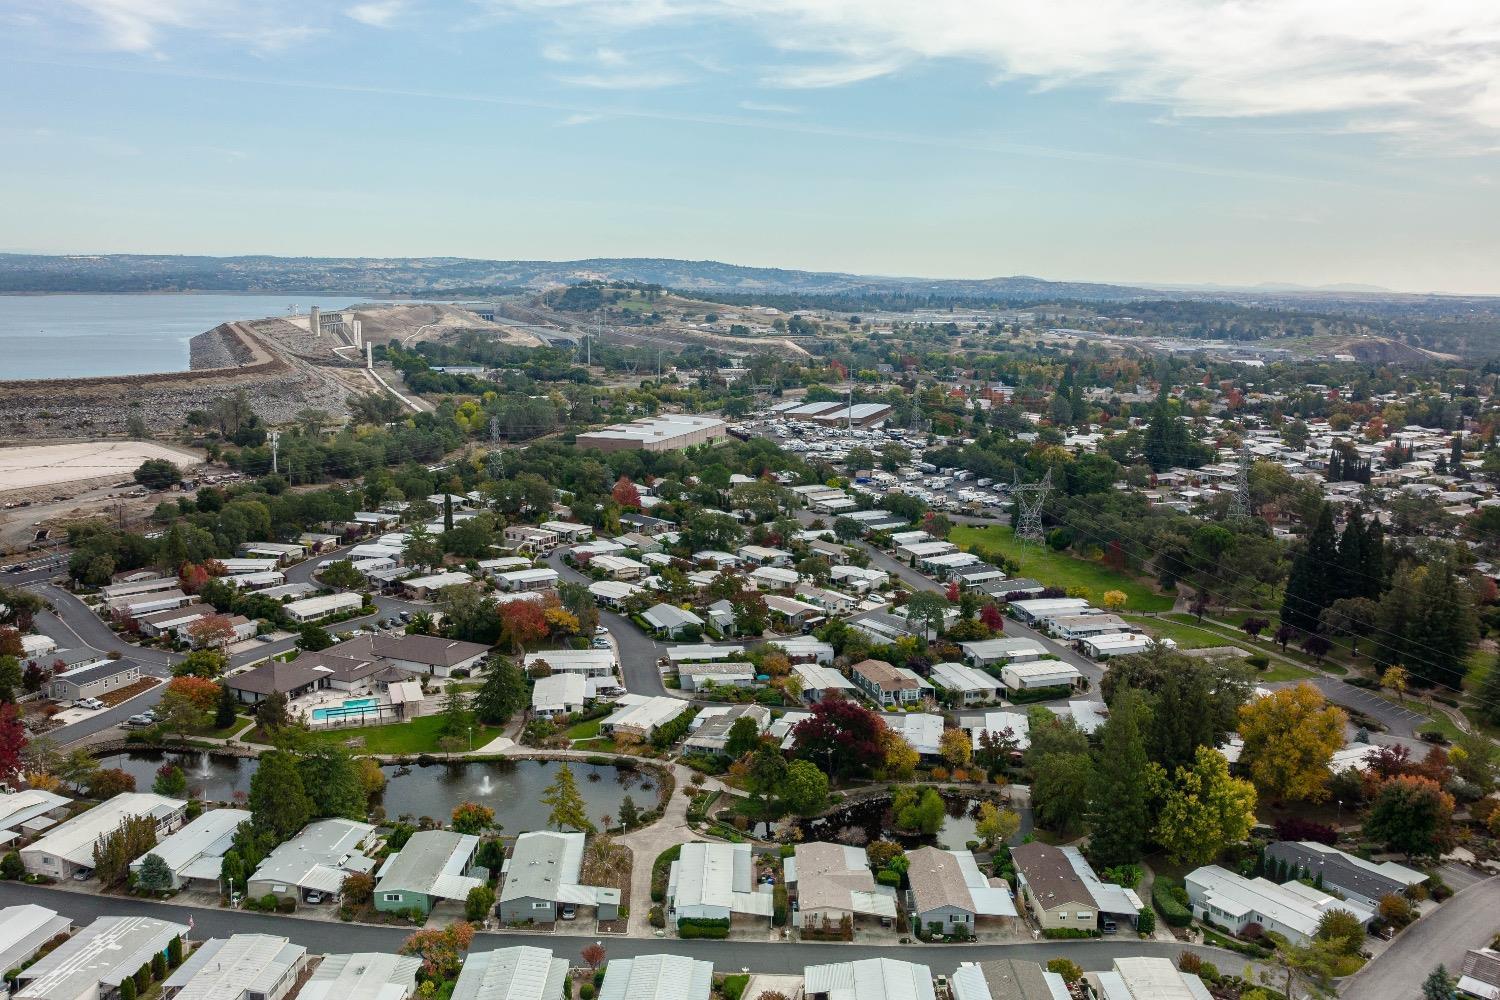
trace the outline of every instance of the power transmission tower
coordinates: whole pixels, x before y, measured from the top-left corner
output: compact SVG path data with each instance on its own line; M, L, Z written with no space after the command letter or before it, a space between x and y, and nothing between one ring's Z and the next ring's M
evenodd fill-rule
M492 415L489 421L489 434L492 445L498 445L500 436L500 422L497 415Z
M1251 503L1249 481L1249 473L1252 462L1251 454L1248 444L1242 444L1235 481L1235 489L1228 508L1228 516L1231 520L1251 517L1253 513Z
M1051 468L1039 483L1022 484L1018 482L1012 487L1012 496L1018 508L1018 519L1015 534L1017 540L1027 544L1035 543L1039 544L1044 540L1041 517L1046 498L1052 487L1051 478Z
M279 447L280 431L273 430L268 433L268 439L271 447L273 460L273 474L279 474Z

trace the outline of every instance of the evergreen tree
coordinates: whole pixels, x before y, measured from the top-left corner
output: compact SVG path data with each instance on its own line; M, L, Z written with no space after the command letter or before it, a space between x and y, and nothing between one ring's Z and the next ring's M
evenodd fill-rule
M474 698L473 709L479 721L488 725L505 725L517 711L523 710L527 703L526 679L518 667L510 659L497 659L488 668L484 683Z
M235 721L238 707L238 703L234 692L226 685L221 685L219 700L217 704L214 724L216 729L225 729L233 725Z
M454 527L452 500L451 494L445 491L443 501L443 524L445 533L453 531Z
M1422 1000L1460 1000L1456 980L1449 974L1444 966L1440 964L1431 971L1422 984Z
M1339 558L1331 505L1324 503L1320 507L1314 528L1296 554L1289 573L1280 614L1283 623L1309 633L1317 631L1321 611L1339 595L1332 592Z
M449 737L462 737L467 733L472 723L472 719L467 696L457 683L449 683L446 688L442 711L443 719L443 733Z
M254 827L281 842L291 837L304 827L313 814L313 803L307 794L294 757L285 751L273 750L261 755L257 769L251 780L249 803Z
M1364 561L1361 574L1358 579L1364 588L1360 595L1377 601L1384 591L1386 574L1385 544L1383 526L1377 517L1372 517L1366 526L1362 553Z
M1095 864L1108 867L1138 862L1143 853L1150 823L1145 730L1149 722L1149 714L1142 694L1128 688L1117 693L1108 720L1100 731L1090 798L1090 855Z
M1195 665L1192 669L1171 670L1163 675L1150 721L1150 757L1172 774L1179 766L1192 766L1198 746L1217 746L1216 721L1220 715L1215 706L1212 679L1208 670Z
M146 854L142 861L142 865L137 877L137 884L142 888L152 891L162 891L172 887L172 874L163 858L154 852Z
M312 814L314 818L336 817L363 820L367 814L368 796L359 774L359 768L347 749L341 744L311 744L297 762L297 769L312 805Z
M1366 530L1360 512L1356 511L1350 519L1339 538L1337 550L1337 578L1334 582L1336 591L1335 600L1349 597L1362 596L1364 592L1362 577L1365 562Z
M577 787L573 773L567 764L563 763L559 768L555 780L542 792L541 801L549 807L548 824L559 830L570 829L579 831L592 832L595 828L587 816L585 803Z
M1416 680L1456 690L1460 688L1468 668L1468 656L1478 638L1471 590L1446 561L1427 565L1418 584L1416 614L1406 634L1408 649L1404 665Z

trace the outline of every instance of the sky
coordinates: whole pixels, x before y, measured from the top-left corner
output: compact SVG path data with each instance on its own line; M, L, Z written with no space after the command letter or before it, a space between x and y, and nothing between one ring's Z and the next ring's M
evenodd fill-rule
M1362 283L1406 291L1500 292L1500 4L1489 0L369 0L0 0L0 250L559 259L642 255L873 274L1171 283Z

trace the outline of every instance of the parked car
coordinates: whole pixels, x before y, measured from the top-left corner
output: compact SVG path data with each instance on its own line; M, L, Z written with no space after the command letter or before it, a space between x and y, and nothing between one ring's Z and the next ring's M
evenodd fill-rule
M606 636L609 634L608 629L601 625L597 625L594 630L594 636Z
M576 919L576 904L566 903L561 906L560 913L561 920L570 921Z
M596 638L591 641L591 648L598 650L606 650L611 648L609 641L606 639Z
M402 611L399 616L402 622L410 623L413 616L411 611Z
M324 896L321 892L315 891L309 891L306 896L306 902L310 904L321 904L324 900Z
M143 714L138 714L130 717L126 720L125 725L131 727L148 727L155 724L155 718Z
M81 868L72 875L73 880L83 882L92 878L95 873L94 869L88 868Z
M103 709L106 706L102 702L94 698L90 697L79 699L74 703L75 707L91 710Z

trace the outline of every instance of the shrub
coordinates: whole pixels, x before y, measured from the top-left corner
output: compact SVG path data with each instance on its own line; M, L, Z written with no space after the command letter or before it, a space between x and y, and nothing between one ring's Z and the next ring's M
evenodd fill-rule
M17 851L11 851L6 853L0 861L0 878L7 880L14 880L23 877L25 873L24 865Z
M901 881L901 877L900 873L887 869L883 869L876 874L876 881L881 885L887 886L895 888L899 888Z
M662 852L653 863L651 882L651 898L653 902L660 903L664 901L667 882L671 863L679 859L681 851L681 845L675 845Z
M1067 984L1077 983L1083 976L1084 971L1076 962L1066 958L1050 959L1046 964L1047 971L1060 975Z
M1206 983L1215 984L1219 981L1220 977L1217 967L1212 962L1201 962L1198 974Z
M663 907L659 905L653 905L648 912L648 921L653 928L661 929L665 927L665 921Z
M1043 937L1050 940L1063 940L1092 938L1099 936L1099 932L1093 929L1071 928L1049 928L1042 931Z
M1270 661L1268 655L1257 653L1245 658L1246 664L1258 671L1264 671L1268 669Z
M1143 907L1139 912L1137 922L1137 929L1141 934L1150 935L1154 933L1155 927L1155 914L1153 910L1148 907Z
M277 912L284 914L289 914L295 912L297 905L297 900L293 897L285 897L277 900L276 907Z
M1179 955L1177 965L1180 971L1191 974L1198 974L1202 968L1203 962L1198 954L1184 949Z
M1183 892L1182 887L1174 884L1170 878L1160 876L1154 881L1152 889L1152 899L1157 911L1168 925L1174 927L1186 927L1192 922L1192 914L1190 908L1183 902L1179 900L1177 893Z
M740 1000L749 982L749 976L745 974L732 974L724 977L720 992L724 1000Z
M678 931L679 937L686 940L697 939L709 939L722 940L728 937L730 921L726 919L694 918L683 918L678 921Z
M1299 818L1288 817L1277 821L1275 827L1277 839L1284 841L1312 841L1331 846L1337 842L1338 836L1337 831L1330 826Z
M585 983L581 985L578 994L580 1000L593 1000L595 993L595 988L592 983Z

